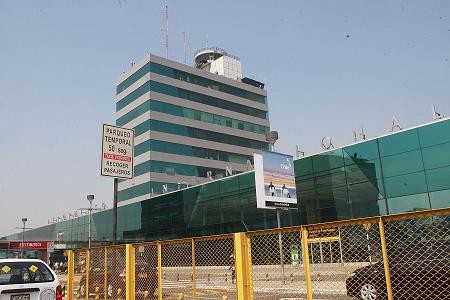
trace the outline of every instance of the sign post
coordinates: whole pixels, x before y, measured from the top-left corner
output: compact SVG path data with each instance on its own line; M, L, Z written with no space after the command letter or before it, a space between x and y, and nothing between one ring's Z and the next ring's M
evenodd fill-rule
M116 244L117 240L117 202L118 180L119 178L124 179L133 179L134 163L134 130L111 125L103 124L102 140L101 167L101 175L104 176L114 177L114 193L113 216L113 244Z

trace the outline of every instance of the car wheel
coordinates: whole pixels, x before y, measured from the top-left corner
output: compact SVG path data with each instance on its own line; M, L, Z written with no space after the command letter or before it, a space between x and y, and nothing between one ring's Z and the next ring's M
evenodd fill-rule
M379 291L375 285L371 283L364 283L360 288L360 296L362 300L373 300L380 299L379 295Z
M107 287L107 295L108 297L112 297L113 295L113 288L112 284L108 284Z

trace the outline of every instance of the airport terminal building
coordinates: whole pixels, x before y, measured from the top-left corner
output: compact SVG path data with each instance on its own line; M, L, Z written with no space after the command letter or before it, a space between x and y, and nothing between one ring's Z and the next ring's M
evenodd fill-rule
M446 118L412 128L398 131L382 136L294 160L298 205L298 209L282 212L282 226L308 224L429 209L450 207L450 119ZM119 203L118 214L118 242L148 241L273 228L277 226L275 211L256 209L255 172L247 171L242 173L155 196L132 203ZM27 240L53 240L71 247L85 246L88 238L88 216L80 217L48 225L25 232ZM112 239L112 209L92 214L93 242L98 243L109 243ZM9 240L21 240L21 234L15 234L3 238Z
M118 180L117 240L121 243L170 239L273 228L277 226L276 211L257 208L253 154L270 148L265 136L270 130L266 90L263 83L243 76L240 59L219 48L207 48L196 51L195 68L150 54L121 75L116 86L116 125L134 129L134 179ZM450 119L446 118L413 128L396 131L386 135L294 160L298 210L282 211L281 220L282 226L300 225L446 207L450 207ZM88 214L26 231L24 241L52 241L57 249L87 246L89 221ZM113 210L98 211L92 215L92 245L112 243ZM9 241L22 241L20 232L0 239L0 248L11 248Z

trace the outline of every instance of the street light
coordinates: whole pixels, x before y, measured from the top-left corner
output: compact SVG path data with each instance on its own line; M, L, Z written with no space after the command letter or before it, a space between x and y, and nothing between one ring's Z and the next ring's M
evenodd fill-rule
M89 208L82 208L78 209L81 210L81 215L83 215L83 211L88 211L89 218L88 237L88 247L91 248L91 238L92 240L91 233L91 222L92 224L91 217L92 211L99 211L103 209L98 208L94 208L92 207L92 203L94 200L95 196L91 194L89 195L87 195L87 200L88 200L90 204Z
M24 242L25 238L24 240L25 228L27 227L25 227L27 220L27 218L23 217L22 219L23 225L22 232L22 236L21 253L21 258L23 258L24 246Z
M15 227L15 229L21 229L22 231L22 237L21 250L21 258L23 258L24 254L24 238L25 230L33 229L34 228L30 228L26 227L26 223L28 219L24 217L22 218L23 226L21 227Z
M91 246L91 219L92 207L92 203L94 199L94 195L90 194L92 195L87 195L87 200L88 200L90 204L89 209L89 219L88 240L88 247L90 250Z

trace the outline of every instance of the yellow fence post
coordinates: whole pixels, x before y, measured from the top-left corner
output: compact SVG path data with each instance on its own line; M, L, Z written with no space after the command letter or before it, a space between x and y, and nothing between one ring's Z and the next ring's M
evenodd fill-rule
M250 290L251 284L250 285L251 279L250 269L251 259L248 255L249 251L248 250L249 246L247 238L245 233L235 233L234 236L235 263L236 282L237 292L237 300L244 300L253 299L252 291Z
M67 280L67 288L66 290L67 294L67 298L68 300L72 300L73 298L74 275L74 254L73 250L69 250L68 253L68 261Z
M253 278L252 263L251 244L251 238L246 234L244 234L245 236L247 248L247 255L248 261L247 265L248 271L248 276L249 292L252 300L254 298L253 295Z
M105 247L104 250L104 288L103 292L104 296L104 300L108 299L107 298L107 266L108 268L107 259L107 247Z
M191 252L192 258L192 285L193 289L192 294L193 292L193 297L195 300L196 296L196 281L195 277L196 277L195 267L196 263L195 258L195 240L193 239L191 240L192 246L191 245L192 254Z
M379 230L381 243L381 247L383 258L384 271L385 275L387 294L388 300L393 300L392 293L391 280L390 276L389 261L387 253L387 249L385 235L383 219L380 216L379 221Z
M311 275L309 258L308 239L308 232L306 227L302 227L301 229L302 247L303 260L305 276L305 280L307 293L307 298L308 300L312 300L313 299L312 294L312 288Z
M163 291L162 290L162 249L161 244L159 241L157 244L157 248L158 272L158 300L162 300Z
M89 285L90 267L90 249L86 251L86 268L85 270L86 274L85 279L86 277L85 284L85 288L86 294L85 299L88 300L89 300Z
M135 250L133 245L131 244L127 244L126 247L126 296L125 300L134 300L135 298Z

